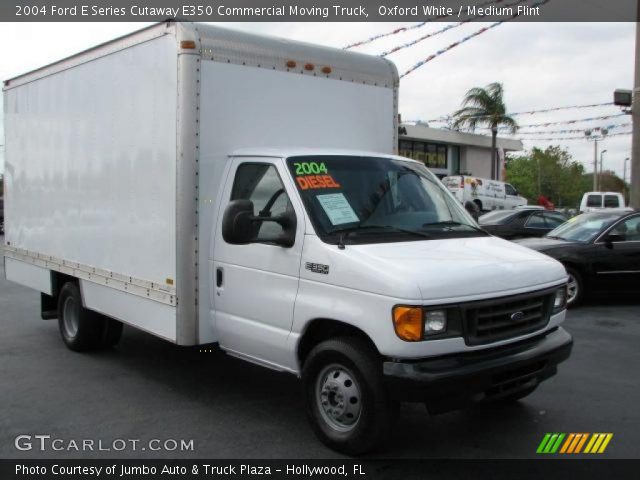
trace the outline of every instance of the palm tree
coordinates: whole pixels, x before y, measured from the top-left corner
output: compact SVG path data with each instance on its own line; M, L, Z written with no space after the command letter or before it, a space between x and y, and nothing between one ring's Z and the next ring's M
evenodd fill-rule
M510 116L506 112L503 96L504 92L502 84L495 82L483 88L478 87L470 89L466 94L462 104L462 108L457 111L453 114L454 119L453 128L458 129L465 127L473 131L479 126L485 126L491 129L492 135L492 178L498 178L499 174L497 164L497 157L496 140L499 127L507 127L511 133L516 133L518 129L518 123Z

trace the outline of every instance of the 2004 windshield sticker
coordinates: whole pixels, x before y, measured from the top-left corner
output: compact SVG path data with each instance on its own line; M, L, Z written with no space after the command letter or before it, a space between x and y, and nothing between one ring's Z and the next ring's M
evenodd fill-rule
M340 188L340 184L330 175L324 162L302 162L300 163L292 163L295 169L296 181L300 190L317 189L321 189Z

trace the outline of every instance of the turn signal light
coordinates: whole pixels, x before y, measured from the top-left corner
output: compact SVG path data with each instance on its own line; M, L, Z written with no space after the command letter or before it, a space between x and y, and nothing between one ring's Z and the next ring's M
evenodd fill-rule
M396 306L393 310L393 320L395 332L400 339L407 341L419 341L423 339L423 324L424 326L422 307L416 307Z

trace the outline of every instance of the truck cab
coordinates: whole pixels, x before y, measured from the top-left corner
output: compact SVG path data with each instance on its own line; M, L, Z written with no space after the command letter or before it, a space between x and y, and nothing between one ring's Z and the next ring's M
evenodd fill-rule
M566 274L562 265L550 258L483 232L439 180L422 163L397 156L346 150L264 149L235 151L230 158L220 200L221 214L214 233L210 259L214 309L211 316L221 347L229 353L266 366L303 376L311 419L321 439L334 448L353 453L369 448L388 428L394 401L421 400L434 412L447 411L476 400L515 399L530 393L540 382L555 373L557 364L569 355L572 339L562 328L566 302Z

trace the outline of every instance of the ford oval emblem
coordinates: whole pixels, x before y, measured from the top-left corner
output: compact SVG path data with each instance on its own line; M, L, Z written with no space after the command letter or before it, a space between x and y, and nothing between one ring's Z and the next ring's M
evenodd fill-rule
M524 312L520 311L513 313L510 318L511 318L512 321L515 322L521 321L524 317Z

